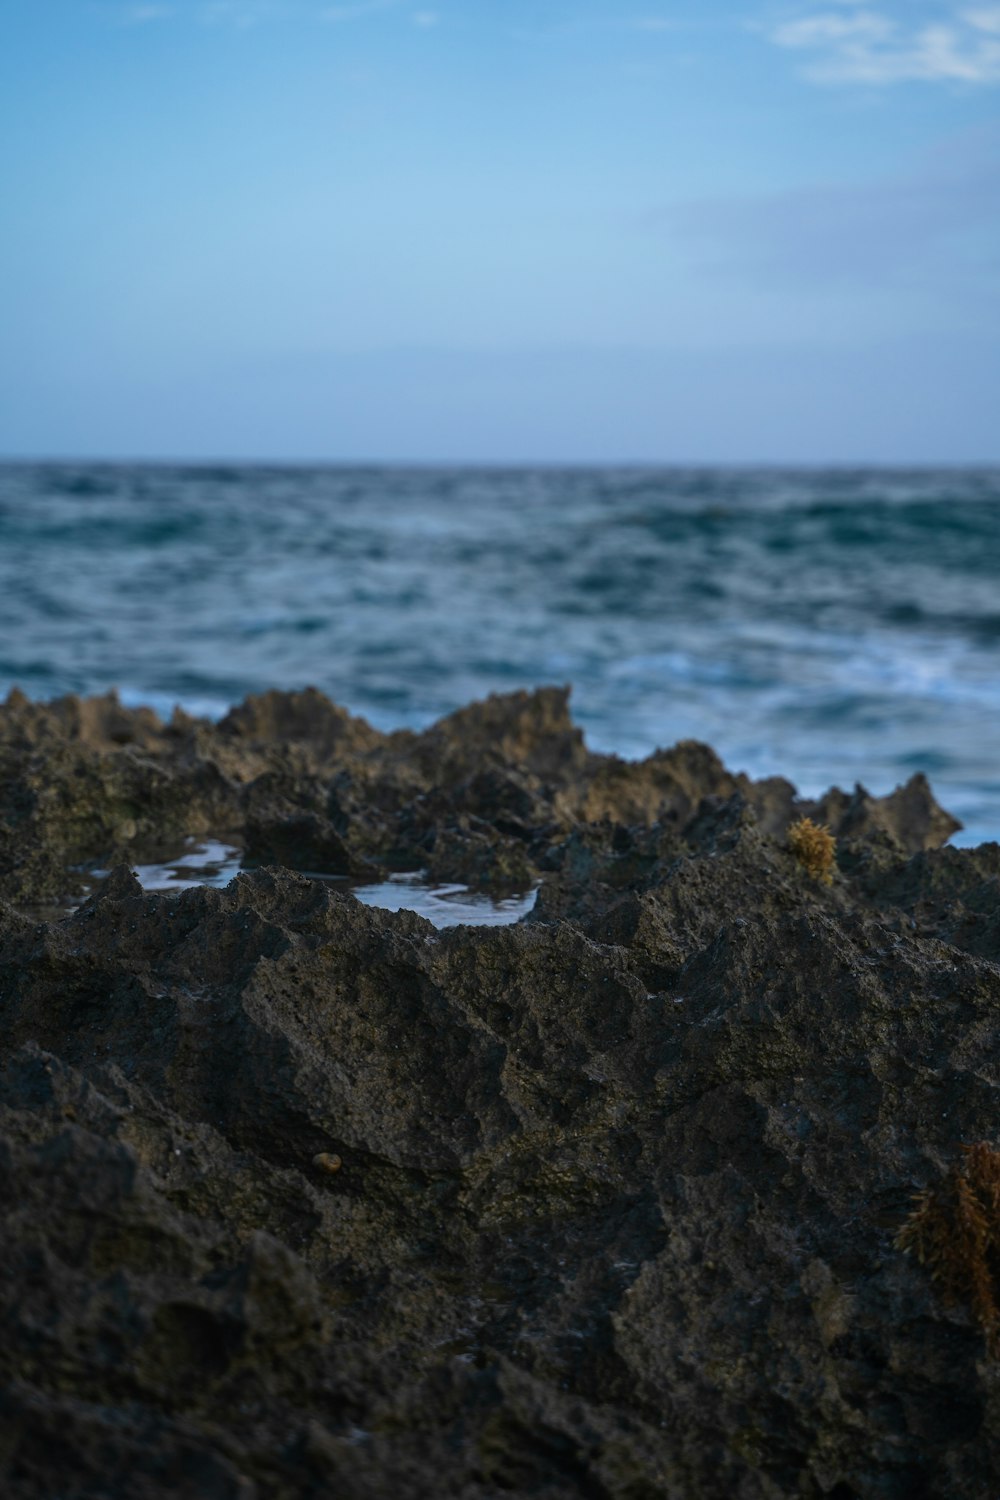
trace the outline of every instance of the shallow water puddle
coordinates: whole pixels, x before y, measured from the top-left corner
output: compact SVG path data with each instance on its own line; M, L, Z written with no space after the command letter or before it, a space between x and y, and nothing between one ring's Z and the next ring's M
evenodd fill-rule
M394 874L383 882L353 885L345 877L309 872L309 877L349 889L364 905L391 911L408 910L416 912L441 929L463 924L489 926L511 925L533 909L538 891L497 900L458 884L431 884L419 873ZM224 887L243 867L241 848L219 840L189 841L183 854L160 863L138 864L133 868L142 888L152 891L179 891L199 886ZM106 871L93 871L101 877Z
M524 895L496 900L482 893L471 892L468 887L458 884L430 884L418 874L391 875L387 881L370 885L352 887L353 894L366 905L392 911L409 910L419 913L440 929L461 924L491 926L510 925L531 911L535 904L538 890L533 890Z
M204 842L190 841L186 851L178 857L161 863L141 864L134 866L134 873L144 889L152 891L177 891L202 885L222 887L228 884L242 868L242 852L239 848L217 840L208 840Z

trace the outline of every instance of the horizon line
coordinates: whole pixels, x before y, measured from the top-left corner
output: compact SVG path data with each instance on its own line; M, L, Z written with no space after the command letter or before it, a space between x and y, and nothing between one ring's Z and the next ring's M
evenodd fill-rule
M956 471L989 471L1000 469L1000 458L921 460L895 459L670 459L666 458L578 459L425 459L236 457L232 456L197 457L0 454L0 468L37 467L91 467L210 470L215 469L300 470L417 470L516 471L620 471L624 470L841 471L872 470L917 472Z

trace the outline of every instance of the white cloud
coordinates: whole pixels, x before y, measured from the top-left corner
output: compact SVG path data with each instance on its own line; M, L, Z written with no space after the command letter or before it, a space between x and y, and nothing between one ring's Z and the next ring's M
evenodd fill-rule
M979 30L994 34L1000 34L1000 6L968 10L962 13L963 19L971 26Z
M807 48L829 44L836 46L849 45L856 41L880 41L892 35L893 24L885 17L867 10L851 16L823 13L787 22L775 28L771 38L780 46L790 48Z
M805 73L814 81L827 83L850 82L880 85L909 81L950 81L977 84L1000 83L1000 6L958 10L950 7L942 19L932 24L905 25L882 11L860 6L855 0L831 0L842 9L822 9L786 20L770 28L770 40L780 48L809 53L813 59Z
M413 22L417 27L428 29L436 26L440 24L441 18L439 12L423 10L413 13Z
M729 273L764 286L873 289L933 288L935 298L944 302L956 297L982 302L984 288L995 286L1000 240L1000 200L993 189L1000 169L1000 131L970 132L941 144L902 173L853 183L822 183L777 193L694 201L659 211L652 222L672 235L675 245L692 249L702 272Z

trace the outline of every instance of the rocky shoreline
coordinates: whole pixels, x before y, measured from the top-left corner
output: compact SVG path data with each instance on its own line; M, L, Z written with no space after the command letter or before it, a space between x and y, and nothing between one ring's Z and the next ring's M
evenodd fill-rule
M559 689L476 703L422 733L381 734L311 690L252 698L217 723L122 708L114 696L36 705L15 692L0 709L0 1166L5 1184L0 1489L13 1500L174 1497L478 1500L503 1495L639 1500L663 1497L996 1497L1000 1463L1000 1363L990 1354L989 1298L1000 1291L1000 1203L981 1202L977 1258L936 1282L902 1234L920 1192L943 1192L966 1144L999 1145L1000 847L946 848L956 826L919 776L887 799L838 791L804 802L787 782L732 775L708 747L688 742L634 764L588 752ZM532 915L513 927L436 929L413 913L376 911L300 871L364 879L416 868L502 896L541 885ZM228 833L250 866L226 890L144 893L129 868L190 838ZM788 828L804 817L831 828L837 845L830 882L814 878L795 855ZM981 1300L961 1296L974 1272Z

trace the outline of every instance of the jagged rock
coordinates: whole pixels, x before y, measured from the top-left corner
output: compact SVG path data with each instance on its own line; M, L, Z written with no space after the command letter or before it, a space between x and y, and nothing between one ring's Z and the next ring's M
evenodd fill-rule
M885 832L908 854L942 844L959 825L936 804L923 777L883 799L873 799L859 787L851 799L835 789L818 803L797 803L792 786L776 777L759 783L729 773L709 747L688 741L632 764L588 751L569 714L567 690L545 689L492 698L449 716L424 732L383 735L312 690L251 697L216 725L177 713L166 727L149 709L125 710L115 695L36 706L15 691L0 711L0 895L20 903L56 902L74 888L73 867L152 857L187 837L222 832L249 847L251 857L312 871L363 873L380 862L393 869L419 868L429 862L441 880L477 879L490 888L530 887L553 846L576 830L596 825L683 830L696 819L705 800L721 803L738 796L754 810L761 830L777 838L803 812L832 823L839 837Z
M313 694L267 695L218 725L137 717L129 741L114 702L42 708L15 697L0 714L6 902L0 901L0 1317L0 1492L17 1500L193 1499L492 1500L502 1494L630 1500L993 1498L1000 1465L1000 1374L968 1309L942 1304L927 1273L894 1244L916 1193L940 1180L965 1141L995 1141L1000 1097L1000 851L925 848L950 825L922 789L826 812L841 837L831 885L811 881L786 847L787 823L807 809L787 784L732 777L704 747L681 746L635 768L587 753L558 692L476 705L422 735L379 736ZM487 883L506 860L542 885L533 918L512 927L437 931L416 914L364 908L347 892L276 866L244 872L225 889L149 894L121 863L75 912L48 923L17 907L64 888L66 853L132 850L159 816L187 832L217 816L283 863L415 857Z
M859 784L850 797L835 787L817 802L804 808L806 814L829 826L836 836L869 838L876 833L887 834L907 854L941 847L963 825L936 803L925 776L918 773L888 796L876 800Z

